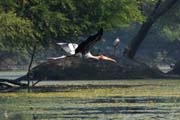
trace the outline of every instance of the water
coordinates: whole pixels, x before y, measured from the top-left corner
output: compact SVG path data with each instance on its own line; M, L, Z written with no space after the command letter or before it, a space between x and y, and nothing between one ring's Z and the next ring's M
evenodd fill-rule
M98 120L120 120L118 119L125 120L178 120L180 117L180 98L178 97L136 97L132 96L126 97L122 97L116 96L118 97L106 97L86 98L82 98L60 97L44 97L36 98L38 97L33 98L27 97L4 98L0 97L1 102L0 111L0 115L1 115L0 119L3 120L7 118L10 120Z
M0 71L0 79L15 79L26 74L26 71Z
M180 116L180 80L120 80L112 81L114 80L102 81L85 81L49 81L41 82L34 88L32 88L32 93L27 93L23 91L14 92L6 93L0 93L0 120L179 120ZM0 72L0 78L9 78L13 79L25 74L25 72Z

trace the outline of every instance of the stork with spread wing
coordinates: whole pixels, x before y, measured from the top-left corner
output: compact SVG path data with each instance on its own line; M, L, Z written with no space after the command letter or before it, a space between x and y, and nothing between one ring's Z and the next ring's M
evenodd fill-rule
M85 58L90 58L100 60L106 60L114 62L116 62L116 60L112 58L102 55L95 56L91 54L90 49L99 41L100 41L103 34L103 29L101 28L96 34L87 38L88 39L84 41L79 44L79 45L75 43L58 43L56 44L60 45L63 50L68 54L67 56L65 55L58 57L50 57L49 60L56 60L65 58L69 56L73 56L78 55L83 56Z

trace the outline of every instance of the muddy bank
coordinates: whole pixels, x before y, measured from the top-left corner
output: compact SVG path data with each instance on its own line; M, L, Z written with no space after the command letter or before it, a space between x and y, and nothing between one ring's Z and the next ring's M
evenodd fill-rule
M49 61L41 64L33 68L31 72L31 79L55 80L106 80L113 79L111 80L122 79L133 79L154 78L163 78L167 77L166 75L156 68L150 67L147 65L143 63L137 62L139 61L130 60L126 58L121 58L117 60L117 63L115 63L107 61L99 61L91 59L83 59L74 57L70 57L65 59L57 61ZM21 79L26 79L26 76L25 76L18 78Z

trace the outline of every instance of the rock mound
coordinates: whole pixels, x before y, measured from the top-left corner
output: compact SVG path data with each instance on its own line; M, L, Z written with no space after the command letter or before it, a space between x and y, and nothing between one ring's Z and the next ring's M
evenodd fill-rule
M173 68L169 73L169 74L180 75L180 61L178 62L177 62Z
M55 80L100 80L121 79L125 79L154 78L160 78L164 77L164 74L157 69L156 68L152 68L143 63L142 63L135 61L130 60L126 58L123 58L119 59L117 63L115 63L107 61L99 61L91 59L83 59L74 57L70 57L62 60L56 61L51 61L43 63L33 68L31 72L31 79ZM26 79L26 76L23 77L19 79Z

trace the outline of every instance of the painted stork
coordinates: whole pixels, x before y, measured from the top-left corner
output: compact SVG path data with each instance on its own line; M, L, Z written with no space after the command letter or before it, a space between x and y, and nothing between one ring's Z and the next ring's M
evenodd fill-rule
M118 37L114 40L113 44L114 50L114 57L116 55L116 51L120 44L120 38Z
M96 43L101 40L101 38L103 34L103 29L101 28L96 34L87 38L88 39L84 41L79 44L79 45L75 43L57 43L57 45L61 46L61 47L67 54L68 55L64 55L59 57L51 57L47 59L52 60L56 60L65 58L71 56L78 56L83 57L88 59L90 58L98 60L106 60L114 62L115 62L117 61L109 57L102 55L96 56L92 55L90 51L89 51L95 44Z

